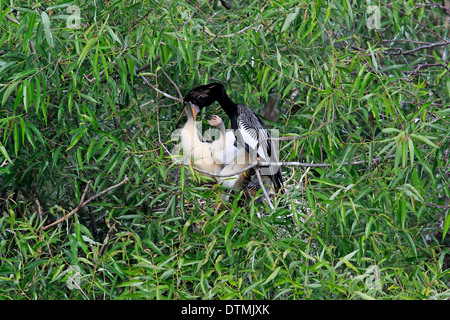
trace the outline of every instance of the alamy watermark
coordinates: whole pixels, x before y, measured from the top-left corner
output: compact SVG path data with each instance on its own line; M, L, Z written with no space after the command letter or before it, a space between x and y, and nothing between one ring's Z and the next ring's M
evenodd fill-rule
M66 21L67 28L73 29L77 29L80 28L81 24L80 8L76 5L71 5L67 7L67 13L69 13L69 17L67 19L67 23Z
M381 278L381 272L380 268L376 265L371 265L366 269L365 273L357 276L352 279L357 280L364 281L365 287L368 291L374 290L378 290L378 291L382 289Z
M63 273L67 275L66 285L68 289L72 290L75 289L80 289L81 279L81 270L78 266L74 265L70 265L65 272Z
M370 30L375 29L380 29L381 21L381 14L380 7L375 5L369 5L366 12L367 18L367 26Z

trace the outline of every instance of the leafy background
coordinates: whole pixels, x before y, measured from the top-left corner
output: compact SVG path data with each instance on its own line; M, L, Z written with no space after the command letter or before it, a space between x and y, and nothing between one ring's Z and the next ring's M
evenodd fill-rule
M166 1L0 1L0 273L0 298L5 299L443 299L450 297L449 176L449 2L424 1L354 1L346 0L314 1ZM194 86L212 81L223 82L234 101L246 103L264 118L268 126L296 139L281 143L281 160L332 164L323 168L283 167L288 192L277 199L273 213L264 203L238 195L227 203L220 200L220 187L214 184L198 185L193 169L172 161L169 153L178 144L171 134L185 122L179 99ZM209 113L222 114L216 104ZM355 160L366 164L345 165ZM290 210L279 204L287 200Z

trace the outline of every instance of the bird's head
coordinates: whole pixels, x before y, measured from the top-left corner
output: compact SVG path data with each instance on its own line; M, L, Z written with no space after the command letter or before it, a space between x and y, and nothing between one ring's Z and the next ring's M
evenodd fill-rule
M206 118L208 122L211 126L217 127L221 125L223 121L222 120L219 116L215 115L206 115Z
M198 106L191 102L190 103L186 103L184 104L185 110L185 112L188 117L189 118L193 118L195 122L197 114L199 113L200 109Z
M219 83L212 83L196 87L189 92L184 99L184 103L192 103L199 107L200 111L203 107L207 107L225 95L225 89L223 85Z

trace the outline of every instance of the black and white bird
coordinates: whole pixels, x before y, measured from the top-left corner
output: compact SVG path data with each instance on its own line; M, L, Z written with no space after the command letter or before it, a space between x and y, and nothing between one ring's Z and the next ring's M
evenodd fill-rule
M273 142L269 131L254 111L244 104L236 104L229 98L223 85L219 83L211 83L206 85L196 87L188 93L184 99L185 103L189 102L197 106L200 110L205 107L209 106L216 101L217 101L230 119L232 128L236 137L238 144L244 148L249 153L252 163L258 157L261 162L270 162L274 164L261 168L261 174L269 177L273 184L276 191L283 193L283 182L281 168L277 165L278 159L277 151Z

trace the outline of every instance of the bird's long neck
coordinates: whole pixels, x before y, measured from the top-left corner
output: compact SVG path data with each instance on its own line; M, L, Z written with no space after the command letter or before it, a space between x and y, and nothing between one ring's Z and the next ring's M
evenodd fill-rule
M234 103L228 96L225 92L217 99L217 101L228 116L230 118L232 118L237 112L237 104Z
M222 121L217 127L220 133L220 137L224 139L225 139L226 132L224 123Z

